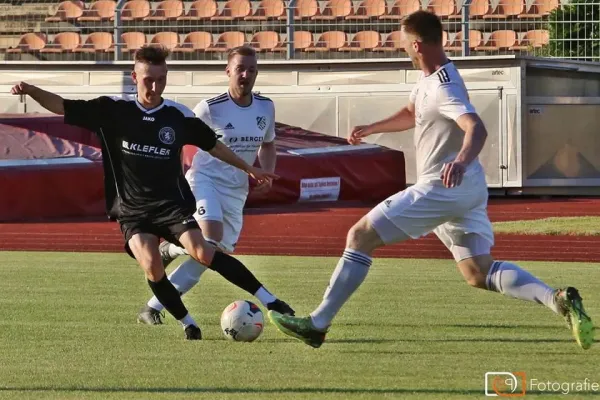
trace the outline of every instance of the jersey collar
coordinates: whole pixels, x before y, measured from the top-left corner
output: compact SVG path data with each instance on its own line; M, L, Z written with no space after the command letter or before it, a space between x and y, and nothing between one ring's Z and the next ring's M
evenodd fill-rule
M147 109L141 105L141 104L138 100L137 95L135 98L135 102L138 108L142 111L147 114L151 114L162 109L165 105L165 100L161 98L161 102L158 106L151 109Z
M227 92L227 96L228 96L230 101L237 107L241 109L246 109L250 108L253 104L254 100L254 93L251 94L251 100L250 104L246 106L242 106L236 103L231 96L228 90Z

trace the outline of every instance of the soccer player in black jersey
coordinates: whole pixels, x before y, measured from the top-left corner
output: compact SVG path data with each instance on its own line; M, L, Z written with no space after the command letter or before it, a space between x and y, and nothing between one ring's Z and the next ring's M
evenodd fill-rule
M91 100L68 100L22 81L11 89L11 94L28 95L49 111L64 116L65 123L82 127L97 133L101 141L105 179L106 206L109 217L118 221L125 239L125 248L128 254L136 259L144 271L151 290L169 313L182 323L186 338L192 340L201 339L201 330L186 309L177 290L167 278L158 248L160 238L179 244L186 249L193 258L222 275L225 279L254 295L266 292L265 288L241 262L227 254L217 251L205 241L193 214L195 210L195 199L183 174L181 163L181 151L185 144L195 145L215 157L244 171L260 183L278 177L243 161L217 139L217 135L185 106L162 98L167 80L167 67L166 62L169 52L161 47L147 47L137 50L132 78L137 87L137 95L131 98L101 97ZM295 312L284 302L274 297L266 308L289 314Z

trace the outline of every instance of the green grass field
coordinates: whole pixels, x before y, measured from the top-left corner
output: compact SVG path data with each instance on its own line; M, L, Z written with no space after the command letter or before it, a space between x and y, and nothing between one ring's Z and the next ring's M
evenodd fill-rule
M600 217L588 216L584 217L554 217L534 220L520 221L508 221L496 222L493 224L495 233L521 234L540 235L573 235L596 236L600 235Z
M253 299L212 272L204 274L201 284L183 299L202 326L205 341L185 342L181 326L169 316L164 326L152 327L136 324L135 315L151 293L138 267L125 254L0 252L0 271L2 278L0 327L0 398L15 399L366 399L388 398L445 399L484 398L484 374L488 371L525 371L528 378L561 382L581 381L587 378L600 383L600 344L585 352L576 345L562 319L540 305L518 301L466 286L451 260L376 259L366 282L340 313L324 347L315 350L282 335L267 322L263 335L254 343L232 343L222 337L219 324L220 313L233 299ZM240 256L265 284L293 306L300 315L310 312L319 302L337 260L330 258ZM552 285L577 285L593 318L600 320L599 264L526 262L524 266ZM546 396L542 398L588 398L598 393Z

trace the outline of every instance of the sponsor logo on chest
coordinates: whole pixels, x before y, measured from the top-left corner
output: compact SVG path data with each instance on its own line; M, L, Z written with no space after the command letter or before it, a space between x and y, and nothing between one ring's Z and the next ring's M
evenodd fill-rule
M134 143L130 143L126 141L122 141L122 147L127 150L140 153L148 154L152 154L164 156L170 156L170 149L166 148L163 148L155 146L145 145Z

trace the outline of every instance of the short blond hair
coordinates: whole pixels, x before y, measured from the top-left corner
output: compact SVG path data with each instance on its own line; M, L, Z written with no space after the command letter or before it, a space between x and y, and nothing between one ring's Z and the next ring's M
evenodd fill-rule
M240 46L233 48L229 51L227 60L228 64L231 62L232 58L238 55L252 57L256 57L256 53L255 49L249 46L243 45L244 46Z

